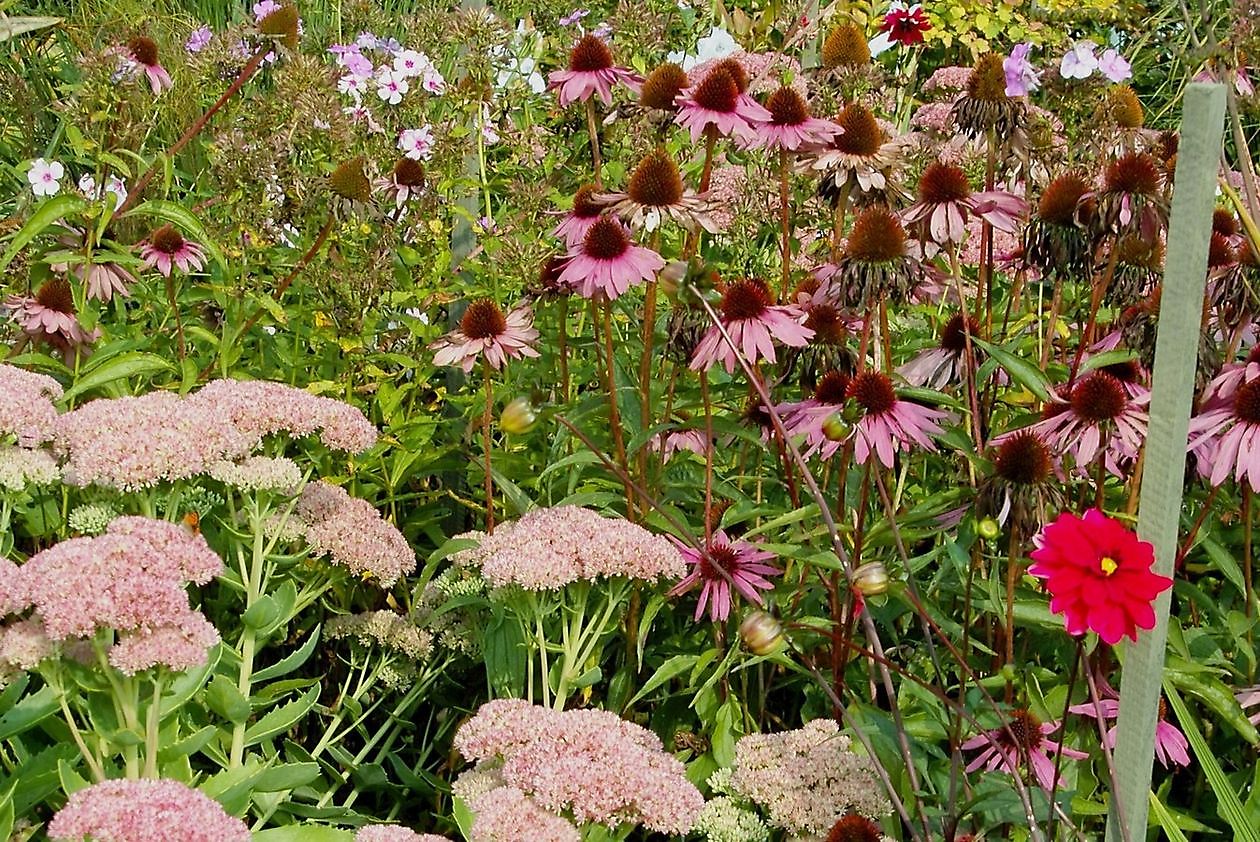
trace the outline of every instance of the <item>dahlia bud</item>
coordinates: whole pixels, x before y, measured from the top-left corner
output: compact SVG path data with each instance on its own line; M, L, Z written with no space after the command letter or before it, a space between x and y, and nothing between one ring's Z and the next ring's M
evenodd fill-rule
M992 541L997 539L1000 534L1000 529L998 524L992 517L985 517L977 524L977 530L980 536L986 540Z
M500 424L501 429L510 434L522 434L527 432L535 426L538 420L538 414L527 396L520 396L510 401L501 413Z
M740 626L740 635L745 646L754 654L763 656L772 654L782 648L785 642L782 626L771 614L760 610L749 613Z
M883 563L878 561L871 561L860 566L853 572L853 587L864 596L873 596L885 593L888 589L890 579L887 571Z

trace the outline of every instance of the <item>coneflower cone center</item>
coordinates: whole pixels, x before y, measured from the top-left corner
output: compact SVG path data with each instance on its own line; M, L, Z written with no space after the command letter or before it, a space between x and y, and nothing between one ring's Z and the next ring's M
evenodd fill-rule
M1226 236L1216 232L1212 232L1209 243L1208 265L1214 269L1231 265L1237 260L1237 251Z
M732 321L759 318L771 304L771 296L766 286L758 280L747 279L732 282L724 292L720 305L720 309L725 320Z
M169 255L175 254L184 246L185 241L180 232L168 223L156 230L151 236L150 241L153 247L160 252Z
M1147 153L1131 153L1111 162L1106 169L1105 177L1106 191L1113 193L1127 193L1148 196L1158 194L1160 187L1160 177L1158 168L1153 158Z
M846 23L835 28L829 33L823 44L821 55L824 67L830 68L843 67L855 67L870 64L871 54L865 35L856 24Z
M855 813L848 813L837 821L832 827L826 838L826 842L881 842L883 836L878 826L873 822L865 817Z
M645 156L636 168L631 178L627 193L633 201L641 205L653 207L667 207L678 203L684 195L684 186L677 166L668 152L662 149L658 149Z
M1047 186L1038 203L1038 215L1043 221L1053 225L1064 226L1073 224L1077 206L1081 198L1087 191L1087 186L1083 178L1073 172L1057 177Z
M700 577L707 581L723 580L722 571L729 572L737 566L738 556L735 550L726 544L715 544L708 547L707 552L701 555L700 562Z
M899 220L888 210L878 207L872 207L862 212L855 221L848 238L847 253L850 257L861 261L873 263L890 261L905 255L905 232Z
M1022 430L1004 440L998 449L995 460L995 470L998 476L1010 483L1021 485L1033 485L1043 482L1049 477L1052 466L1049 450L1041 438L1034 433Z
M593 224L584 238L583 249L586 255L592 258L602 260L612 260L622 256L630 248L630 239L619 221L604 216Z
M692 95L693 100L702 108L719 113L730 113L735 111L740 93L738 84L728 70L720 66L711 70L696 87Z
M147 66L156 66L159 62L157 45L151 38L140 36L131 40L128 44L128 48L133 58L137 63Z
M971 190L966 174L961 168L953 165L934 162L927 167L920 178L918 187L919 199L925 203L938 204L961 201L969 197Z
M1162 244L1157 241L1149 242L1136 235L1127 235L1122 238L1117 246L1118 251L1117 262L1124 265L1137 266L1158 270L1161 266L1163 257Z
M1212 227L1213 231L1230 237L1238 235L1238 225L1236 219L1231 211L1221 208L1217 208L1213 213L1213 218Z
M945 325L941 332L940 339L940 347L944 350L957 354L961 354L966 350L967 334L973 337L979 336L979 323L974 317L965 317L961 314L955 314Z
M408 187L419 187L424 184L426 173L424 165L420 162L407 157L402 157L396 163L393 172L395 182L400 185Z
M296 46L299 18L297 7L290 3L281 6L265 16L258 24L260 33L266 35L283 37L286 43L291 47Z
M802 96L794 89L784 85L772 93L766 103L766 108L771 114L771 121L773 125L786 126L794 126L804 124L810 117L809 108Z
M492 301L488 299L481 299L470 303L460 322L460 331L469 338L476 340L493 338L501 335L507 331L507 325L506 318L498 306Z
M334 171L330 177L330 184L333 191L344 198L359 201L367 201L370 197L371 185L365 173L365 157L359 156L342 163Z
M1260 378L1246 383L1238 389L1234 401L1234 413L1241 421L1251 424L1260 424Z
M582 37L572 49L570 53L569 66L569 71L590 72L609 69L613 67L613 58L610 48L603 40L593 35L588 34Z
M848 336L848 329L843 320L839 311L833 306L829 304L818 304L810 308L804 325L814 331L813 344L832 345L841 344Z
M1041 722L1027 710L1020 709L1013 712L1007 725L1015 741L1015 746L1023 752L1030 753L1040 747L1043 741L1044 737L1041 731Z
M842 372L831 370L822 376L817 383L814 393L814 399L822 404L837 405L842 404L846 401L850 378Z
M1122 85L1112 88L1108 95L1107 106L1113 120L1120 128L1134 129L1141 128L1144 122L1144 115L1140 101L1132 88L1126 85Z
M884 141L884 135L871 111L860 104L854 103L845 106L835 121L845 130L833 142L834 149L855 156L870 157L876 155Z
M889 411L895 406L897 399L891 380L881 372L868 372L856 374L850 382L847 391L847 396L855 400L865 411L867 415L876 415Z
M74 304L72 287L65 278L54 278L43 284L37 292L35 298L38 303L48 309L65 314L74 314L76 310Z
M688 79L685 71L675 63L667 62L654 69L645 80L640 92L640 103L646 107L660 109L673 109L676 96L688 86Z
M573 215L583 219L592 218L600 215L602 211L601 206L593 201L593 196L598 192L596 186L588 184L579 188L574 197L572 211Z
M1003 58L999 55L990 53L983 56L977 61L968 84L968 95L973 99L992 102L1007 100L1006 89L1005 72L1003 68Z
M739 93L745 93L748 89L751 81L744 65L734 58L725 58L718 62L714 69L722 69L729 73L737 85Z
M1087 421L1095 423L1112 420L1121 415L1127 403L1127 397L1121 382L1111 374L1099 371L1093 373L1078 381L1072 389L1070 402L1073 412L1079 417Z

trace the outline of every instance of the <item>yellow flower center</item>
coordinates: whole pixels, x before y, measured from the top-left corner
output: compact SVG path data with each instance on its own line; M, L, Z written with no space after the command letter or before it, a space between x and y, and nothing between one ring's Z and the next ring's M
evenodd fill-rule
M1104 556L1100 561L1100 568L1105 576L1111 576L1118 568L1118 563L1110 557Z

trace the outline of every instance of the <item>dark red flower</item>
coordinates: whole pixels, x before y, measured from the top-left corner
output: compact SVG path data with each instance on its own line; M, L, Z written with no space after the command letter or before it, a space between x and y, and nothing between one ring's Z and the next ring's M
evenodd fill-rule
M905 46L924 43L923 33L931 29L932 25L919 5L915 5L909 8L894 8L885 15L880 31L887 34L891 41Z
M1136 642L1138 628L1150 630L1156 624L1152 602L1156 596L1173 585L1173 579L1151 572L1154 556L1152 545L1139 539L1133 531L1093 507L1082 517L1066 512L1034 537L1035 550L1029 555L1035 562L1027 569L1030 575L1044 580L1044 586L1051 596L1049 607L1052 612L1064 614L1068 633L1078 635L1093 630L1107 643L1113 645L1126 635Z

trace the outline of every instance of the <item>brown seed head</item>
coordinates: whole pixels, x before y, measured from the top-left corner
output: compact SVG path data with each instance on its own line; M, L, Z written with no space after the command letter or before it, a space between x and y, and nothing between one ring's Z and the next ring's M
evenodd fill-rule
M736 108L740 90L736 79L722 65L712 69L693 90L692 97L699 106L708 110L720 113L732 113Z
M1251 424L1260 424L1260 378L1246 383L1238 389L1235 395L1234 404L1234 413L1241 421Z
M158 251L168 255L172 255L178 252L185 244L185 240L179 231L172 224L165 224L150 234L149 243Z
M1238 222L1232 211L1224 208L1218 208L1213 212L1212 231L1231 237L1235 236L1239 233Z
M714 70L721 69L729 73L736 83L740 93L745 93L748 89L751 81L745 68L736 58L725 58L720 61L714 66Z
M1102 371L1095 371L1077 381L1073 387L1070 399L1071 409L1077 416L1091 423L1099 423L1116 419L1124 410L1127 404L1127 396L1121 381L1113 375Z
M851 258L868 263L876 263L890 261L903 257L905 253L905 231L897 217L886 208L876 205L863 210L856 218L848 238L847 253Z
M605 41L591 34L583 36L571 50L569 61L569 70L579 72L590 72L609 69L613 67L613 57L610 49Z
M1161 180L1159 169L1154 159L1148 153L1129 153L1111 162L1107 167L1105 174L1105 190L1111 193L1126 193L1147 196L1154 196L1160 192Z
M832 29L823 43L821 54L823 66L827 69L861 67L871 64L871 55L867 40L861 28L851 22L837 26Z
M589 228L583 241L583 251L589 257L601 260L613 260L623 255L630 247L630 240L623 225L617 220L609 217L602 217Z
M35 300L44 307L59 313L72 315L76 312L72 289L67 279L63 277L54 277L44 283L36 293Z
M771 121L773 125L782 126L793 126L805 123L810 117L809 107L802 96L790 86L782 86L771 94L765 104L772 117Z
M684 186L677 166L669 152L661 146L644 156L633 173L628 188L628 194L633 201L641 205L652 207L665 207L674 205L682 199L684 194Z
M344 162L338 166L330 176L330 187L338 195L346 199L363 202L369 201L371 192L371 184L365 172L366 159L362 156L358 156Z
M939 204L964 200L972 194L966 174L961 168L951 164L933 162L923 171L918 184L918 197L920 201L931 204Z
M831 304L822 303L812 306L809 310L804 325L814 331L813 344L818 345L838 345L844 342L848 337L849 332L839 310Z
M1222 234L1214 231L1211 235L1209 243L1208 266L1215 269L1231 266L1237 262L1238 256L1237 250L1231 242L1229 238Z
M399 185L411 188L418 188L424 186L426 175L425 166L420 162L407 157L402 157L396 163L393 169L393 179Z
M878 825L869 819L857 813L850 812L838 820L832 827L828 833L825 842L882 842L883 835Z
M1028 429L1018 431L1006 438L998 448L994 458L994 470L998 476L1010 483L1022 485L1040 484L1049 478L1052 467L1050 451L1040 436Z
M1133 89L1127 85L1115 85L1108 91L1105 107L1111 119L1118 127L1128 129L1137 129L1142 127L1144 123L1144 115L1141 103Z
M885 136L871 111L859 103L847 104L835 120L845 131L833 141L834 148L842 152L852 155L870 157L876 154L885 141Z
M640 91L640 103L643 107L667 110L674 108L675 97L688 86L688 79L684 70L678 64L667 62L655 68L646 78Z
M586 184L579 188L574 197L572 213L579 218L586 219L595 217L600 215L603 208L592 200L594 195L600 191L594 184Z
M469 304L460 322L460 331L470 339L490 339L501 335L507 331L507 325L506 318L498 306L491 299L479 299Z
M292 50L297 48L299 35L298 31L299 17L297 9L293 4L287 3L274 10L258 23L260 34L278 37L287 48Z
M847 396L855 400L868 415L875 415L889 411L895 406L897 399L892 382L884 373L876 371L865 371L855 375L848 385Z
M1031 753L1040 747L1044 739L1041 729L1041 723L1033 714L1025 709L1019 709L1012 712L1011 717L1007 724L1009 729L1015 740L1016 747L1023 753Z
M850 378L845 374L836 370L830 370L818 380L813 396L815 400L821 403L835 405L842 404L848 399L848 388L850 384Z
M968 83L968 96L972 99L989 102L999 102L1007 100L1005 73L1003 66L1003 57L994 53L987 53L979 58L974 67L972 75Z
M944 326L940 335L940 348L959 355L966 350L966 335L976 338L980 336L979 324L975 317L965 317L960 313L951 317ZM964 323L967 327L964 333Z
M159 62L158 47L153 39L143 36L138 36L128 41L128 48L132 57L137 63L148 67L157 66Z
M1086 182L1078 173L1068 172L1057 177L1048 184L1041 197L1038 206L1038 215L1041 220L1052 225L1065 226L1073 224L1076 211L1081 198L1089 190Z

